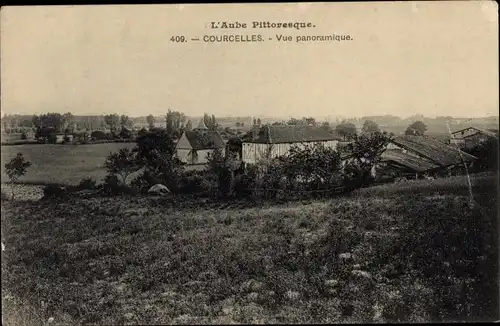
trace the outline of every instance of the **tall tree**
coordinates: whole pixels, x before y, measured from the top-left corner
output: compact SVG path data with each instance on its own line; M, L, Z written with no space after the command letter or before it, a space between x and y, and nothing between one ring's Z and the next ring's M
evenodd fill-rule
M72 113L68 112L62 115L61 124L62 124L61 128L63 132L71 132L71 130L69 130L69 128L73 121L74 117Z
M149 126L149 129L153 129L154 128L155 118L154 116L150 114L150 115L147 116L146 119Z
M131 127L132 127L133 123L131 119L126 115L121 115L120 120L120 125L122 128Z
M427 126L421 121L416 121L411 124L408 127L405 132L405 135L414 135L419 136L424 135L427 129Z
M111 130L112 131L116 131L120 123L120 116L116 114L109 114L111 115L106 115L104 116L104 120L106 124Z
M336 126L335 130L338 134L344 138L344 140L351 139L357 132L356 126L351 122L343 121L343 122Z
M380 132L380 128L379 128L378 124L371 120L366 120L363 125L362 128L362 132L365 133L371 133Z

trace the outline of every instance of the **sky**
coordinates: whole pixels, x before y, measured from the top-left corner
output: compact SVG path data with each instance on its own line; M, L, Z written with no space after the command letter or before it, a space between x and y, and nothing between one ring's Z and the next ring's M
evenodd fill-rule
M447 1L443 2L424 2L277 4L228 4L85 6L1 7L1 114L38 114L48 112L71 112L75 115L119 113L131 116L162 115L169 109L178 110L190 116L201 115L205 112L219 116L350 116L354 117L390 114L404 117L419 114L431 117L440 115L485 117L498 114L499 101L498 52L498 23L496 2ZM215 30L208 28L211 21L245 22L250 25L252 21L290 22L310 22L317 27L306 29L265 29ZM261 34L266 41L239 43L170 42L172 36L185 36L189 39L213 34ZM294 37L305 35L329 35L334 34L350 34L353 41L296 43ZM281 34L293 37L291 42L269 41Z

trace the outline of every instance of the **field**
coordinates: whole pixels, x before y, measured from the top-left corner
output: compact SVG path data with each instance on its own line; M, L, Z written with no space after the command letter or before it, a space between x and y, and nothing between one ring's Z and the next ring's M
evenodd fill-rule
M1 152L2 162L1 166L2 180L7 180L4 171L4 164L15 156L20 151L32 165L25 176L20 181L24 183L35 184L59 183L62 184L76 184L82 179L86 177L91 177L98 182L106 175L106 171L103 166L106 157L110 152L114 152L125 147L132 148L136 143L107 143L103 144L81 145L58 145L46 144L10 146L1 146Z
M422 322L442 320L498 320L498 284L497 179L495 175L472 176L475 204L470 206L466 177L388 185L360 190L351 195L327 200L276 204L235 202L229 203L202 202L198 200L144 197L73 199L63 202L2 202L2 237L7 249L2 254L2 307L5 324L40 324L53 316L55 324L94 323L107 324L294 323L389 322Z

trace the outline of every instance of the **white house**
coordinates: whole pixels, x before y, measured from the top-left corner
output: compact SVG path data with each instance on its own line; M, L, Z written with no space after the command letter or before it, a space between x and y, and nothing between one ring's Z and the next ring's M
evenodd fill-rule
M180 138L176 146L174 155L180 160L188 165L205 164L208 162L208 157L209 153L213 153L215 149L221 150L222 154L225 155L225 142L217 131L209 131L202 119L197 127L191 131L185 131Z
M316 144L322 144L323 146L335 149L338 143L339 139L324 129L316 126L278 125L267 125L252 131L252 136L242 141L242 161L245 163L255 164L262 159L268 159L278 157L288 153L292 146L302 147L309 146Z

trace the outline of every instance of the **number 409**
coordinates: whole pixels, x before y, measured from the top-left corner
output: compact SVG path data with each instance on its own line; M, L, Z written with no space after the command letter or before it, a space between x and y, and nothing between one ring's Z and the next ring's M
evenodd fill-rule
M186 38L183 36L172 36L170 40L172 42L186 42Z

